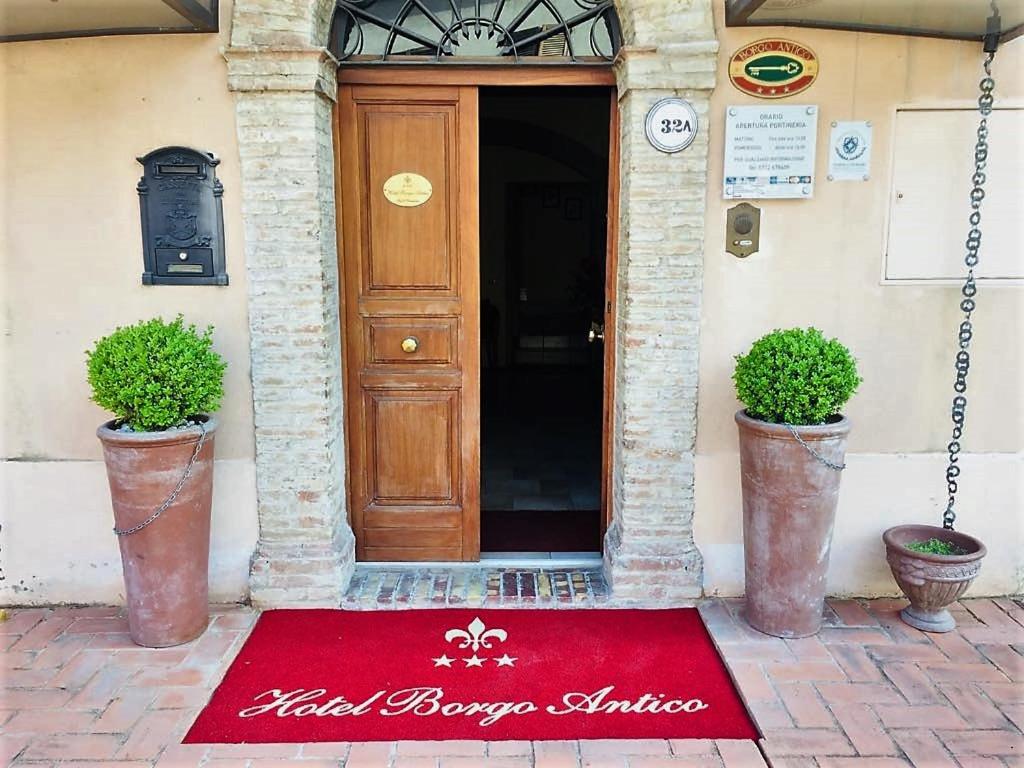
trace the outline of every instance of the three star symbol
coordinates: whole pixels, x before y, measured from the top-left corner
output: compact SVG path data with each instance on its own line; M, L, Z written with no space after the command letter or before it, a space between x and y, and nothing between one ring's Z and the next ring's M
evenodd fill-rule
M435 668L442 667L453 668L453 664L457 659L451 658L444 654L441 657L433 658ZM484 662L488 659L479 657L475 653L473 656L462 660L466 665L466 668L475 667L483 668ZM496 657L494 660L499 667L504 666L513 667L519 657L510 657L507 653L500 657Z

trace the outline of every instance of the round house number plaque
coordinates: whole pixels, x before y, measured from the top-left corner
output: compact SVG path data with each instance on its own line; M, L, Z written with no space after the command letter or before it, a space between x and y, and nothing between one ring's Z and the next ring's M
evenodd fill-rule
M655 103L648 112L645 123L645 129L648 140L658 150L668 153L678 152L688 147L696 136L698 128L698 116L692 105L681 98L666 98Z

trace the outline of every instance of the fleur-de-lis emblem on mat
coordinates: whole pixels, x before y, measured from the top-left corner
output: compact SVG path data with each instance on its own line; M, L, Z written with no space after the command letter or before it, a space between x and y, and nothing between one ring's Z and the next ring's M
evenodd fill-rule
M458 649L471 648L474 653L480 648L490 649L493 645L488 641L492 638L503 643L507 638L507 632L502 629L488 629L478 616L468 625L467 630L452 628L445 633L445 640L450 643L459 640Z

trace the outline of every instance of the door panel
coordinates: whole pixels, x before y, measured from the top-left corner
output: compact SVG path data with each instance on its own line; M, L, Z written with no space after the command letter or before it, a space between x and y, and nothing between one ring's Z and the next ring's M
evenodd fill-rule
M458 153L454 129L458 116L458 102L447 105L404 106L399 108L378 106L364 113L364 141L365 185L361 191L367 203L368 245L365 252L368 289L373 292L396 290L457 292L452 286L453 272L452 257L458 253L457 244L452 243L453 224L458 213L458 183L449 184L449 176L456 180ZM394 175L408 171L418 173L432 184L431 198L421 205L410 207L393 204L382 193L385 182Z
M602 434L601 534L602 542L612 519L613 478L612 469L612 437L614 433L616 354L617 281L618 259L620 159L619 138L619 110L617 90L611 89L609 96L610 107L609 124L606 229L605 294L604 331L604 358Z
M341 269L344 283L345 359L350 510L359 560L476 560L479 555L479 302L477 155L478 141L477 93L475 87L357 86L339 87L339 144L342 230ZM418 174L430 183L430 195L417 204L391 202L384 193L385 182L402 174Z
M368 529L365 535L366 541L365 545L368 550L396 550L405 549L409 547L411 537L408 531L398 528L376 528ZM452 528L445 529L426 529L416 532L415 541L417 549L427 545L432 548L458 551L461 547L461 535L458 529Z
M458 317L419 318L378 316L369 318L367 322L369 336L366 342L369 347L369 362L374 365L391 365L402 366L430 364L447 367L457 365L456 348L458 329ZM419 342L414 352L405 352L400 344L410 333Z
M373 449L372 460L368 469L369 495L377 505L408 504L432 505L443 504L458 506L461 495L458 488L458 457L457 392L411 392L402 390L368 392L368 431ZM411 518L407 525L416 526L418 521Z

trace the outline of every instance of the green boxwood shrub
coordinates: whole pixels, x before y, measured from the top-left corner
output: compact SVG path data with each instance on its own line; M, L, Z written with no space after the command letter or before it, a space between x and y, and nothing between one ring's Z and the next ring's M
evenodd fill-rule
M185 326L180 315L170 324L159 318L116 329L113 333L99 340L87 355L88 380L92 388L94 402L113 413L119 422L135 431L159 431L184 425L190 417L217 410L223 393L223 376L227 365L212 348L212 325L199 334L194 325Z
M737 355L733 377L738 398L746 407L749 416L769 422L802 425L822 424L838 414L856 390L861 381L856 368L856 363L849 350L836 339L828 339L816 328L776 330L755 341L747 355Z

